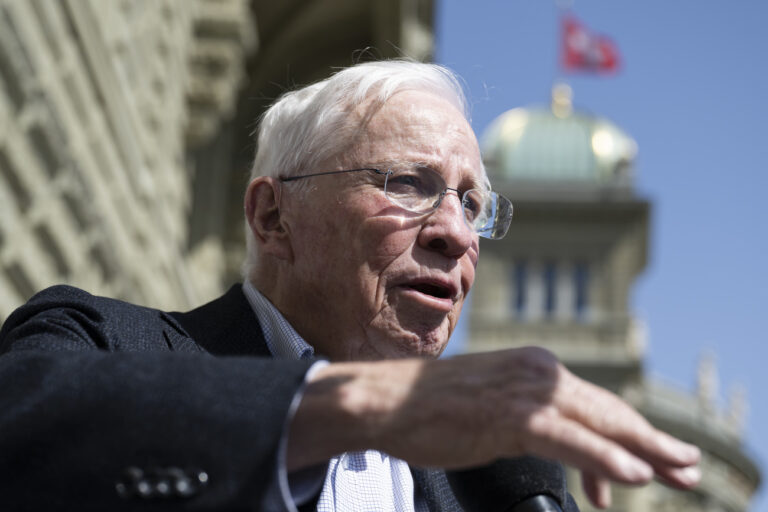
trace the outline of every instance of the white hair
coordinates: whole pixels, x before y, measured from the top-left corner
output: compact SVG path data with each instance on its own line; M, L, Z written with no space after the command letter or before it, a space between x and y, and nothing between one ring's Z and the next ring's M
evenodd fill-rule
M349 149L359 131L359 123L350 122L352 113L370 98L374 110L382 105L397 92L412 90L428 92L443 98L453 105L469 120L468 103L459 79L451 70L439 65L400 60L388 60L363 63L340 70L327 79L283 95L262 115L257 132L257 151L250 174L250 181L259 176L285 177L316 171L319 164ZM254 238L246 221L246 259L243 266L244 278L249 278L256 262L256 246Z

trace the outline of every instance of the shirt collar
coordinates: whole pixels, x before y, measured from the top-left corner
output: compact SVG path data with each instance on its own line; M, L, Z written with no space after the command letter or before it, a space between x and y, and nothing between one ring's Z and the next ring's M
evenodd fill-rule
M275 306L263 295L259 292L253 284L246 280L243 285L243 291L255 315L257 316L263 332L265 341L273 357L280 359L308 359L314 357L314 349L295 330Z

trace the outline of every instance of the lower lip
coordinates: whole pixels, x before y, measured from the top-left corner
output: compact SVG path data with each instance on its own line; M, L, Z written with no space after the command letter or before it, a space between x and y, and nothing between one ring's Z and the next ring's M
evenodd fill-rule
M415 300L434 309L447 313L453 310L454 302L451 298L442 298L423 293L413 288L404 286L398 288L403 292L405 296Z

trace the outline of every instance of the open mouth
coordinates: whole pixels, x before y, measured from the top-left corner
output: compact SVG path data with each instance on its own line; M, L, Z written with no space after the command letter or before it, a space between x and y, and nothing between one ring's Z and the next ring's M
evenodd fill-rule
M451 290L447 287L432 284L424 283L418 283L420 284L409 285L408 287L417 291L423 294L429 295L438 298L442 299L446 299L451 298Z

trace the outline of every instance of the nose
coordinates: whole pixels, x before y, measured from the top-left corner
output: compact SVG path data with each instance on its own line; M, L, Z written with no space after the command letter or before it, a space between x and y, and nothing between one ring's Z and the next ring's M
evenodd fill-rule
M419 234L418 242L423 247L430 250L439 252L447 256L457 258L467 252L472 245L476 237L475 233L466 223L461 197L456 189L446 188L438 202L436 209L428 216Z

